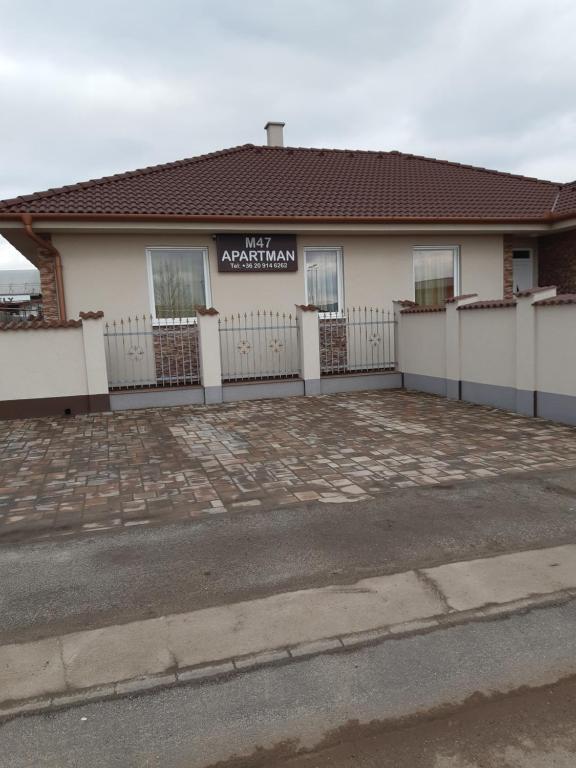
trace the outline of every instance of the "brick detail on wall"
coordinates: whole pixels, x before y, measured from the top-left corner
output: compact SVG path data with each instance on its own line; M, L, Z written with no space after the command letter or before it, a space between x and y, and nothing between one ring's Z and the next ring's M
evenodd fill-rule
M511 235L503 235L503 294L504 298L511 298L513 295L513 252L516 242L515 236Z
M59 313L59 309L56 278L55 273L55 262L53 257L45 256L39 264L42 300L42 314L43 318L50 321L64 320L67 318L60 318Z
M321 364L321 373L331 373L344 372L347 368L347 337L346 320L343 318L326 318L319 321L320 365Z
M559 293L576 293L576 229L548 236L543 236L538 239L538 271L539 285L553 285L557 287Z

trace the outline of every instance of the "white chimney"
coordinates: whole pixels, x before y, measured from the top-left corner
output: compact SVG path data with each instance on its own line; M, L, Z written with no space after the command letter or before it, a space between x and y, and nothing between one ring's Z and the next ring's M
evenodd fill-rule
M269 122L264 126L267 133L267 145L271 147L284 147L283 130L286 123L280 122Z

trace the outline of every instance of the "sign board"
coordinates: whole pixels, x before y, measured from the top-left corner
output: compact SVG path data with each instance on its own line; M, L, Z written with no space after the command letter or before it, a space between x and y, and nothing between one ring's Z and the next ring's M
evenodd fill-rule
M260 234L221 234L216 236L218 272L247 272L255 274L266 272L293 272L298 270L298 255L295 235L275 234L270 235Z

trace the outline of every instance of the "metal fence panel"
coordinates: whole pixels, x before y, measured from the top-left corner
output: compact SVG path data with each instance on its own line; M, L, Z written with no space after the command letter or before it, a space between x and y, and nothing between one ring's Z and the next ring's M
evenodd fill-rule
M157 321L151 316L142 315L105 323L104 333L109 384L111 389L126 389L148 387L183 386L200 383L199 369L198 330L197 325L186 320L173 319Z
M340 316L320 318L320 354L322 375L383 371L394 370L396 366L396 322L392 313L378 308L353 308L345 310Z
M249 313L237 314L221 318L219 322L222 375L223 381L244 381L295 378L300 374L299 353L299 331L296 319L293 315L269 311L259 311Z

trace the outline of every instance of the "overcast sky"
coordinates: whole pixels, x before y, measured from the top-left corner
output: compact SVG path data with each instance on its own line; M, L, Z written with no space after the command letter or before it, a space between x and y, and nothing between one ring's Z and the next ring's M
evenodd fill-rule
M100 0L91 3L74 0L0 0L0 199L148 165L165 162L247 142L265 143L263 127L267 120L286 121L285 140L289 145L399 150L470 163L561 181L576 179L576 2L572 0ZM14 267L28 264L0 243L0 267Z

